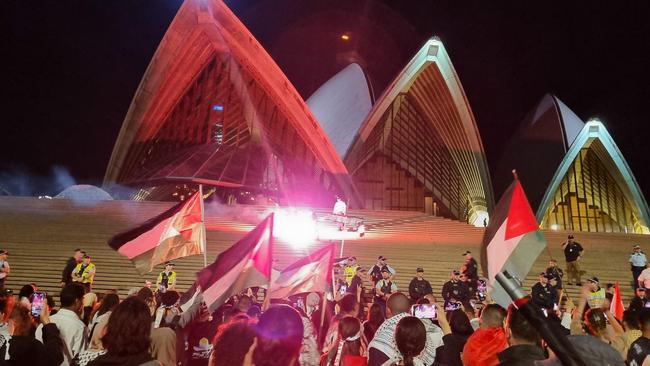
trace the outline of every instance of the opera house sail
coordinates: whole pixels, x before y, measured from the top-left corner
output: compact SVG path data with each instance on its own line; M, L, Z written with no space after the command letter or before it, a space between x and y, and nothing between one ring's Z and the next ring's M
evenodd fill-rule
M328 138L293 86L259 43L221 0L187 0L182 5L161 42L138 88L120 132L105 177L105 184L118 183L146 189L151 198L165 198L181 183L203 183L217 188L217 193L227 200L237 191L274 197L280 204L332 204L335 194L345 195L353 207L361 204L345 166Z
M504 183L510 169L517 169L520 178L527 188L527 193L532 207L542 228L575 231L637 233L647 234L650 221L648 206L628 165L605 126L598 120L584 122L555 96L547 95L526 118L506 149L495 178L495 185Z
M426 212L482 226L493 204L490 179L484 152L474 117L457 75L442 43L436 39L429 39L376 101L351 144L345 151L344 161L361 196L366 209L410 210Z

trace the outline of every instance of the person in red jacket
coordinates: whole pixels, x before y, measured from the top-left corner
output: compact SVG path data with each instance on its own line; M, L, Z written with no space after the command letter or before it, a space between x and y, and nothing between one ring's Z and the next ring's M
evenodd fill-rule
M493 366L499 364L499 360L496 355L508 347L508 343L503 326L506 313L505 309L496 304L490 304L483 309L480 319L480 326L468 339L464 347L462 355L463 364L467 366Z

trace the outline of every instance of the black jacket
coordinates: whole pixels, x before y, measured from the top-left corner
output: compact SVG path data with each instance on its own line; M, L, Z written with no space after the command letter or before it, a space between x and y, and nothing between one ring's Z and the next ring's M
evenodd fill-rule
M452 333L443 336L444 345L440 347L436 350L436 362L442 364L449 366L463 366L461 355L466 342L469 336Z
M498 366L533 366L537 360L542 360L546 359L544 352L540 347L531 345L517 345L515 346L511 346L501 352L497 355L500 362Z
M63 343L58 329L54 323L50 323L43 327L43 344L32 336L13 336L9 342L9 360L4 360L4 356L6 352L6 343L0 347L0 353L3 357L0 358L0 365L4 366L15 365L52 366L57 366L62 363L64 358L62 350L63 348Z
M70 257L66 263L66 264L62 272L61 282L63 282L67 284L72 282L72 273L75 268L77 264L76 260L72 257Z
M473 280L478 279L478 266L477 261L473 258L472 258L468 261L466 261L465 265L466 267L463 274L469 279Z
M423 279L418 281L418 277L414 277L411 281L409 285L409 295L412 301L416 301L425 296L424 295L433 293L432 287L430 283L426 280Z
M552 309L557 302L557 294L555 289L547 283L545 286L538 282L532 287L532 292L531 296L534 303L540 307L548 309Z
M464 282L460 281L453 282L448 280L443 286L442 291L442 295L445 301L445 305L450 299L454 299L458 301L463 303L468 302L470 298L468 286Z

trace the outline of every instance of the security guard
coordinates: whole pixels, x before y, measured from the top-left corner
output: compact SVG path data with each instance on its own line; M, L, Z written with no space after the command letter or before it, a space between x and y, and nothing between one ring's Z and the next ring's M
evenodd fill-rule
M165 293L168 290L174 290L176 283L176 272L172 271L176 264L168 260L165 264L165 268L159 275L156 283L156 287L161 293Z
M539 273L539 282L535 284L532 288L532 292L531 297L533 302L541 308L549 310L552 310L557 303L558 303L556 290L549 284L549 281L552 277L545 272Z
M91 259L89 255L85 254L84 255L81 263L77 264L75 268L72 273L72 278L73 282L81 283L84 287L87 293L92 291L92 285L96 271L95 264L91 263Z
M633 252L630 256L629 261L633 277L634 289L636 290L638 287L638 278L641 273L647 266L647 259L645 254L641 251L641 247L638 245L633 246Z
M451 279L443 285L442 291L442 295L445 301L445 308L449 310L449 303L458 303L465 304L469 302L470 297L469 290L465 282L459 280L460 271L454 270L451 275Z

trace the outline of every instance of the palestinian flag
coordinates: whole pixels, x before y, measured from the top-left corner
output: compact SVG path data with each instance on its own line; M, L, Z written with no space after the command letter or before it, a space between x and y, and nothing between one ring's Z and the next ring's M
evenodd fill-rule
M270 293L271 298L281 299L296 294L307 292L324 292L331 286L332 276L332 266L335 248L334 244L330 244L325 247L307 256L300 259L281 271L278 277L273 280Z
M516 178L508 188L496 206L484 235L482 244L481 263L484 275L488 280L488 284L493 300L505 308L512 302L510 298L505 291L495 280L495 275L500 272L507 271L513 276L523 281L531 269L536 259L546 246L546 242L527 199L519 180Z
M201 207L202 203L198 192L186 200L178 204L141 225L116 235L109 240L109 246L131 260L134 264L137 271L142 274L152 271L155 265L179 258L203 253L205 249L205 230Z
M273 212L244 237L225 251L219 254L214 262L199 272L197 281L203 293L203 298L211 313L231 296L237 294L250 287L266 285L271 281L272 270Z

